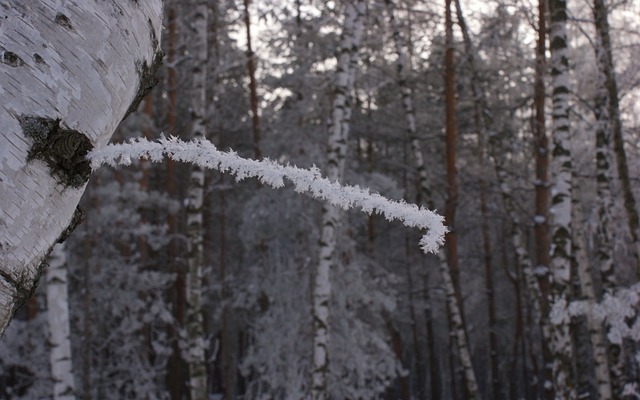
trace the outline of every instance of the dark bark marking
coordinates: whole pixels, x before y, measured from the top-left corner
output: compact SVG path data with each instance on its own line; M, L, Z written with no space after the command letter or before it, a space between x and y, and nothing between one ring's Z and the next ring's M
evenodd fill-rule
M156 86L159 81L156 75L159 68L162 64L163 54L159 47L159 42L157 37L151 19L148 20L150 32L151 44L156 51L150 67L146 61L141 62L137 60L136 65L136 69L138 72L139 78L138 89L136 94L123 118L124 121L131 113L136 111L142 101L151 90Z
M12 67L19 67L25 64L23 60L16 54L12 52L7 50L0 45L0 61L3 63Z
M55 17L54 22L58 24L71 31L75 31L68 17L62 13L58 13Z
M59 119L54 119L21 115L18 119L25 135L33 140L33 145L29 151L27 160L39 159L48 165L52 174L62 185L78 188L84 185L88 180L91 173L91 168L86 156L93 146L87 136L77 131L61 127Z
M46 64L46 63L42 57L37 53L34 53L33 56L34 61L38 64Z

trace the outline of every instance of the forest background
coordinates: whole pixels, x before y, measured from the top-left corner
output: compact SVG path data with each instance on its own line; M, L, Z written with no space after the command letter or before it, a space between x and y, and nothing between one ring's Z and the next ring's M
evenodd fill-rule
M442 211L451 230L440 254L425 256L417 244L421 233L376 215L339 211L311 198L174 161L134 161L131 166L95 170L82 200L85 220L52 255L50 272L7 330L0 344L0 396L7 398L247 398L523 399L552 398L640 398L638 291L640 268L637 200L639 115L640 4L635 1L450 1L436 3L413 1L166 1L162 46L165 57L157 86L115 132L114 143L142 136L153 141L169 134L186 140L207 138L222 150L232 149L244 158L268 158L306 168L318 165L324 175L396 199ZM66 281L67 331L55 322L62 294L54 289ZM64 368L53 355L59 344L55 331L72 347Z

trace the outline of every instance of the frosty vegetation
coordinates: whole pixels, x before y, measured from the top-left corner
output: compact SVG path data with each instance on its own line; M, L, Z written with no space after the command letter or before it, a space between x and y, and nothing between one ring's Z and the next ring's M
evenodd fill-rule
M154 142L142 138L132 139L128 143L112 144L101 150L95 150L88 154L93 170L104 164L114 165L130 165L133 159L142 158L159 163L166 156L176 161L186 162L232 174L238 181L252 177L258 178L261 182L275 188L285 187L284 177L294 183L294 190L299 193L308 193L313 197L345 209L360 207L367 215L376 212L382 214L390 221L399 220L407 227L414 227L428 231L420 240L421 248L425 253L436 253L444 241L444 236L447 231L441 216L425 208L401 201L390 200L378 194L356 186L341 185L322 177L319 169L315 167L307 170L288 165L282 165L270 159L256 160L242 158L234 152L221 152L208 140L195 140L190 143L171 136Z

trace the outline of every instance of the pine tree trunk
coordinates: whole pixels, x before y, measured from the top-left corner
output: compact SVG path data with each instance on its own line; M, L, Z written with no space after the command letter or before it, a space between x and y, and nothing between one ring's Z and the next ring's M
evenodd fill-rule
M247 70L249 78L250 99L250 103L252 118L252 127L254 151L255 160L261 158L260 140L261 136L259 120L258 105L257 87L255 75L256 71L255 62L255 56L252 48L251 27L249 8L250 0L244 0L244 20L246 33L247 47L246 56L247 54Z
M53 400L75 400L75 386L71 353L69 309L66 258L64 245L60 244L53 248L49 261L49 267L46 272L47 290L47 317L49 330L50 360L51 374L53 382Z
M352 0L346 6L344 26L338 51L338 66L334 88L335 94L332 107L331 121L329 126L327 178L336 182L343 178L351 112L351 93L353 89L358 59L358 49L362 33L365 4L365 0ZM322 209L322 224L319 259L315 277L313 297L313 314L314 318L313 333L314 338L313 349L312 379L311 394L314 400L328 400L329 350L331 285L331 268L333 264L337 238L337 230L340 219L340 211L336 207L325 204Z
M187 304L186 328L187 334L187 361L189 365L189 376L190 396L191 400L207 400L207 374L205 353L207 345L204 328L202 289L204 270L203 237L203 214L205 173L202 167L194 165L191 171L188 191L187 224L188 249ZM206 94L208 50L207 40L208 30L207 18L208 14L207 0L196 0L193 6L194 12L191 22L193 35L191 39L193 55L192 74L193 78L192 107L192 131L194 140L206 138Z
M565 0L550 0L550 37L552 100L553 105L552 124L553 139L551 167L554 177L550 212L552 216L551 237L551 262L553 278L551 290L553 303L559 305L567 304L570 300L572 241L571 219L572 215L572 173L571 140L569 122L569 88L568 47L566 27L567 13ZM566 313L551 319L551 347L554 359L553 375L556 398L567 399L575 396L572 362L573 358L570 330L570 318Z
M3 129L0 135L0 196L3 211L0 217L0 333L4 331L17 308L29 298L42 271L44 260L54 244L63 240L79 221L80 215L75 211L91 171L84 157L87 150L104 146L123 117L135 108L154 83L153 72L160 62L158 43L160 37L162 4L160 0L151 0L114 5L110 2L77 0L54 6L46 1L8 2L2 10L3 20L0 42L4 45L0 67L0 86L4 101L0 113Z
M439 358L436 352L436 346L433 325L433 320L432 303L429 295L428 274L425 270L423 282L425 308L425 312L427 340L427 348L429 356L429 372L430 394L432 399L439 399L442 395L442 385L441 380Z
M598 321L590 310L586 314L587 323L591 345L593 353L593 359L598 399L602 400L614 398L613 395L607 356L607 346L604 335L602 323ZM583 215L581 206L576 198L573 205L574 211L573 223L575 228L574 230L575 250L577 268L580 284L580 291L583 297L590 305L594 305L597 301L596 295L591 274L591 270L587 253L587 245L584 233L585 230L582 223Z

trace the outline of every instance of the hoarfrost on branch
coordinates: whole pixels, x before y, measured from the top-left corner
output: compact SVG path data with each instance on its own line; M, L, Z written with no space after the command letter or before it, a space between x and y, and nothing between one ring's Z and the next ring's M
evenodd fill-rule
M154 162L160 162L166 156L176 161L193 163L203 167L230 173L238 180L254 177L274 188L283 188L285 177L294 184L294 190L299 193L308 192L313 197L344 209L359 207L367 214L377 212L385 216L388 221L399 220L406 226L426 229L427 233L420 240L421 249L426 252L436 253L444 241L444 236L447 230L443 222L443 217L428 209L401 201L390 200L377 193L370 193L368 189L355 186L342 185L322 177L320 170L315 166L308 170L289 165L282 165L270 159L256 160L242 158L232 151L226 152L219 151L212 143L206 140L195 140L187 143L171 136L154 142L141 138L131 140L126 143L112 144L99 150L95 150L88 154L93 170L106 163L113 166L130 164L133 159L144 158Z

